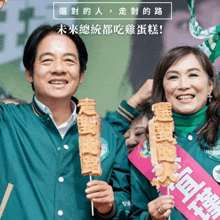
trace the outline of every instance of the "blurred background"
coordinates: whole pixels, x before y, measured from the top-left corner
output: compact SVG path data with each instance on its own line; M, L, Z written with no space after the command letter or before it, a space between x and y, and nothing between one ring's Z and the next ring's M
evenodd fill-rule
M80 86L75 96L79 99L88 97L96 100L96 110L101 116L105 116L108 111L115 110L122 99L127 100L133 93L137 91L148 78L152 78L157 64L163 54L173 47L183 45L197 46L206 40L197 39L190 34L189 29L189 23L190 15L187 3L187 0L174 0L168 1L160 0L160 2L172 2L172 11L170 7L162 7L164 17L157 19L141 20L143 14L134 12L132 15L128 16L129 20L82 20L74 19L74 14L69 21L59 11L60 5L51 0L40 0L36 1L32 0L8 0L0 12L0 97L3 93L7 97L14 97L28 101L32 100L33 93L31 87L26 78L22 61L23 48L29 35L39 24L52 24L61 23L76 27L102 27L112 27L112 33L106 31L100 30L100 34L96 33L88 33L81 31L80 35L84 41L88 50L89 58L86 72L83 83ZM195 0L195 9L197 19L203 30L220 24L220 4L219 0ZM104 5L100 3L100 11L103 13L110 10L115 13L119 13L119 8L127 8L127 15L131 6L142 10L144 5L149 6L148 2L154 3L158 1L149 0L145 1L132 0L121 1L119 5L118 1L110 1L118 4ZM90 7L92 13L97 10L98 2L108 2L105 0L96 0L97 4L92 4L88 5L86 2L94 2L89 0L83 1L72 1L71 6L76 8L79 7ZM214 64L218 73L220 70L220 56ZM53 18L55 12L62 15ZM136 32L132 33L132 27ZM129 1L132 4L128 6ZM113 16L118 17L114 13Z

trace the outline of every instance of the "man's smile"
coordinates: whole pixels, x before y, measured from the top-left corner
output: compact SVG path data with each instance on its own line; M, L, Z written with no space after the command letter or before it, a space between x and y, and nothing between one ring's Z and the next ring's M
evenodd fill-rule
M49 81L49 84L53 84L58 85L66 84L69 82L62 80L53 80Z

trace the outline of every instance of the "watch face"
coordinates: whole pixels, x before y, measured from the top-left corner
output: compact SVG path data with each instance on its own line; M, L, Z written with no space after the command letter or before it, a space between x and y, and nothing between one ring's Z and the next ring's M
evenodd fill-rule
M220 183L220 165L218 165L214 167L213 172L213 176L215 180L219 183Z

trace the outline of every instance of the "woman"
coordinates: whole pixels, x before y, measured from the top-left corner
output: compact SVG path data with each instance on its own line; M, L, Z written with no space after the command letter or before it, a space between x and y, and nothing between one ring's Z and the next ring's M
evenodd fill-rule
M217 146L220 142L219 133L219 126L220 118L219 113L220 101L220 93L217 75L212 64L204 53L195 48L186 46L182 47L177 47L171 50L162 58L157 67L154 76L152 96L152 104L166 101L172 104L173 117L175 126L175 132L177 143L184 150L211 176L213 172L220 162L220 147ZM139 219L143 220L148 219L157 219L164 220L171 215L171 219L179 220L186 219L184 211L180 212L175 206L174 201L174 197L170 195L163 195L153 187L148 179L133 165L131 169L132 198L133 212L132 219ZM187 219L204 219L197 213L198 217L193 216ZM217 177L214 181L220 181Z
M134 148L136 148L141 141L145 139L146 136L145 135L146 127L147 129L148 118L151 117L152 112L151 109L151 105L150 101L147 101L144 106L142 106L136 109L141 113L132 121L132 122L129 130L123 135L125 139L126 143L126 148L127 146L128 153L132 152Z

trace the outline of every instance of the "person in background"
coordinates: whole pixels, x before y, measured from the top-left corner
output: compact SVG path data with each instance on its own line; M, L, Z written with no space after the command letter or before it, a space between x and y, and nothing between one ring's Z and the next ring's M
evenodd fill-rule
M144 104L146 105L141 106L138 108L137 109L140 113L132 122L129 130L124 133L126 134L123 135L125 139L128 152L128 153L132 152L133 149L138 146L139 143L146 138L146 131L148 120L148 118L151 118L152 111L151 108L151 103L152 102L148 101Z
M123 118L125 122L127 122L128 127L125 126L127 124L122 121L116 124L124 125L125 130L118 130L119 126L114 126L112 122L113 127L117 127L117 132L118 132L125 135L124 136L126 140L126 144L129 154L145 137L145 130L147 125L148 117L150 117L151 113L151 101L149 101L151 97L153 83L153 79L148 79L144 84L126 103L129 107L127 107L129 114L126 114L126 111L121 111L120 107L116 110L119 114L120 112L119 118ZM136 109L138 113L138 116L129 118L129 115L135 115L136 113L132 108ZM130 120L126 120L126 119L126 118Z

